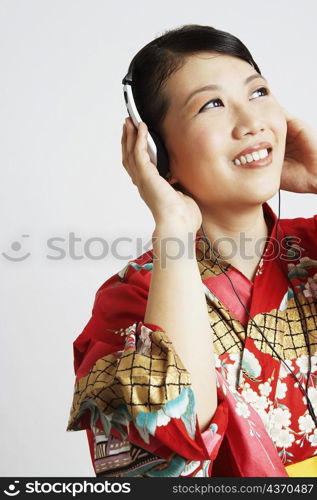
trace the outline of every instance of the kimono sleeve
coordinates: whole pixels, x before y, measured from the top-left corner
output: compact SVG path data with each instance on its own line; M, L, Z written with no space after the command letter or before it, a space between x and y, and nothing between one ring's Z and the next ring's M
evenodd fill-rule
M177 474L192 461L212 461L216 456L227 427L228 414L225 400L219 399L217 409L207 429L202 433L199 428L195 405L195 399L189 374L184 367L167 334L160 326L143 322L146 308L151 273L143 267L137 270L133 268L122 277L118 274L109 279L97 292L91 318L82 332L74 343L74 365L76 376L73 399L67 431L87 430L93 464L96 471L98 441L111 442L120 448L142 450L155 458L154 468L162 468L162 464L170 463L175 457L182 466Z

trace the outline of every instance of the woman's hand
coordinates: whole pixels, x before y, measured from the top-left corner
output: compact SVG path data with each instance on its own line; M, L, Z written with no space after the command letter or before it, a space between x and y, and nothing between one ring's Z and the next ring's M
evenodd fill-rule
M302 193L313 193L317 194L317 132L303 121L290 114L284 109L287 125L286 145L284 162L282 171L280 188L287 191Z
M159 173L157 168L150 160L147 148L147 127L145 123L141 122L137 131L130 118L127 118L124 125L121 142L122 148L122 163L139 191L140 195L151 211L155 220L156 224L171 223L175 220L184 222L187 230L197 232L202 222L202 217L199 207L193 199L179 191L176 191Z

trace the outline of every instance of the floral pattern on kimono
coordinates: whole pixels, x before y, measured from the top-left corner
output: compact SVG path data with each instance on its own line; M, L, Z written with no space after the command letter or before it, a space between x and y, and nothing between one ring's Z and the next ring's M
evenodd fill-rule
M86 430L94 469L97 476L136 476L140 477L177 476L205 477L216 476L260 477L265 476L287 476L287 466L315 456L317 448L317 430L308 410L306 397L301 389L306 387L312 407L317 414L317 298L316 294L317 244L317 217L280 220L278 228L276 215L268 204L263 203L264 214L270 221L270 234L253 283L229 264L206 254L205 242L197 234L196 257L204 290L215 354L218 406L206 430L200 432L191 380L167 333L160 326L143 323L153 264L152 249L130 262L97 290L91 319L74 343L74 364L76 376L73 400L67 431ZM248 316L234 294L222 268L230 275L253 319Z

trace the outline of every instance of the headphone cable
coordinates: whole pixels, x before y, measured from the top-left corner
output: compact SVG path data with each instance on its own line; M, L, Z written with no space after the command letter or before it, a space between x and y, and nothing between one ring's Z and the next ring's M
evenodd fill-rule
M241 300L230 277L226 272L218 261L218 258L214 252L217 264L221 270L224 275L228 278L235 293L240 303L243 307L252 321L255 326L262 336L264 340L270 347L276 356L284 365L287 368L294 378L300 389L306 398L309 413L317 427L317 419L314 411L313 406L308 395L308 382L311 372L311 367L310 350L309 341L307 341L307 333L304 328L303 331L309 355L309 369L306 384L306 390L304 388L299 380L293 371L281 356L277 353L275 349L270 343L265 336L263 332L259 327L250 313ZM205 238L210 248L209 240L206 236L203 226L201 223L201 227ZM290 283L295 297L296 294L290 281L288 277L286 277L282 267L282 272L286 278ZM279 192L279 208L278 221L280 218L280 189ZM295 300L296 304L298 308L298 305L296 298ZM264 250L263 250L261 258L263 257ZM281 263L279 259L280 267ZM306 318L305 321L307 326ZM277 226L276 231L277 233ZM279 257L279 251L278 254Z

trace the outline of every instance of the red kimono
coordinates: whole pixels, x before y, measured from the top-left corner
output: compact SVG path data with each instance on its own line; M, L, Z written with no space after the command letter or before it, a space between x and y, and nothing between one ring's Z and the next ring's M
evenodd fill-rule
M144 324L144 319L153 263L151 250L131 261L119 272L107 280L97 291L91 318L74 343L74 363L76 378L73 401L67 431L87 430L93 466L97 476L182 477L238 476L242 477L289 476L292 464L305 463L317 474L317 430L308 410L306 398L298 385L307 386L312 407L317 415L317 217L280 220L276 239L277 218L269 205L264 202L263 207L270 234L253 282L224 260L218 261L230 277L242 301L254 319L250 319L234 293L229 280L222 272L215 258L206 252L206 245L202 237L196 237L196 257L204 288L214 346L218 393L218 408L204 433L199 429L190 377L165 331L158 325ZM296 301L286 274L291 281L296 293ZM193 331L193 348L199 334ZM310 357L311 373L307 381L309 363ZM287 368L295 372L296 380Z

